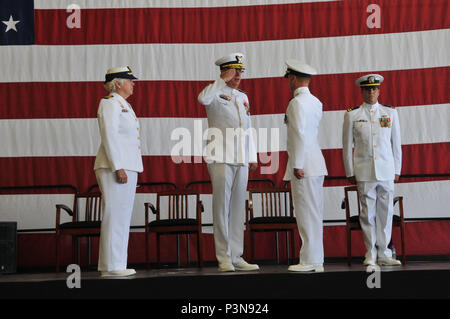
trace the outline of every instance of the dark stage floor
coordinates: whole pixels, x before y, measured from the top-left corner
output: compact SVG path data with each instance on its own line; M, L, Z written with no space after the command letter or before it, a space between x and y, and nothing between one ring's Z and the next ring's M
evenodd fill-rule
M104 299L115 298L119 299L186 300L288 300L311 299L415 299L450 299L450 262L408 262L406 266L388 267L381 267L379 272L366 272L366 268L360 264L354 264L350 267L342 263L325 264L325 273L299 273L287 272L287 265L262 265L260 271L224 273L219 272L216 267L192 268L175 268L146 270L138 269L136 275L123 278L101 278L97 271L82 271L79 282L80 288L68 288L77 283L72 273L48 273L6 274L0 275L0 298L4 300L29 298L34 299L60 298Z

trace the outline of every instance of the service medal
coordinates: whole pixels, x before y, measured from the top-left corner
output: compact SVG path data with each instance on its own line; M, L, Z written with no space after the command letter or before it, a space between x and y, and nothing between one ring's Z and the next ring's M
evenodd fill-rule
M219 96L219 97L227 101L230 101L231 99L232 98L226 95L222 94Z
M250 116L250 113L249 108L247 102L242 103L244 104L244 107L248 116Z

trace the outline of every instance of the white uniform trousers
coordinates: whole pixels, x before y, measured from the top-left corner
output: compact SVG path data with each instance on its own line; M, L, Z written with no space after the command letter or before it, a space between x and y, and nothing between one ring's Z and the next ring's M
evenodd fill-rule
M237 263L241 261L244 243L245 204L248 179L248 167L241 165L232 165L221 163L212 163L208 165L208 170L211 178L213 190L213 225L216 256L219 263Z
M394 181L374 181L366 182L360 181L357 185L361 205L360 222L363 233L366 250L365 257L376 261L377 257L383 259L392 257L392 251L387 247L391 239L393 212Z
M127 178L127 184L122 184L118 183L116 177L116 173L111 171L111 169L97 169L95 171L99 187L102 193L102 212L103 216L101 224L98 269L100 271L112 271L125 270L127 267L127 254L131 217L133 209L138 173L133 171L126 170Z
M301 179L291 178L291 185L295 215L299 232L302 242L302 246L300 252L300 264L309 264L307 265L323 264L324 259L323 238L323 190L324 176L314 176L310 177L305 177Z

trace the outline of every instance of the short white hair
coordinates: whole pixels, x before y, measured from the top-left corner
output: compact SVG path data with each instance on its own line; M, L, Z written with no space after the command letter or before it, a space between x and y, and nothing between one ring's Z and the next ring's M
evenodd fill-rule
M123 85L124 79L120 78L114 78L114 79L104 84L105 89L110 93L112 93L116 92L117 86L116 88L116 83L120 83L118 84Z

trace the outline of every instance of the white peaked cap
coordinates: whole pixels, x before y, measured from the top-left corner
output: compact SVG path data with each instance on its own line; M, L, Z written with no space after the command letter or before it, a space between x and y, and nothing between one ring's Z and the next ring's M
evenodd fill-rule
M294 59L289 59L285 61L287 68L287 70L285 76L286 78L288 74L303 75L309 75L309 76L318 74L317 73L317 72L314 68L307 64L296 60Z
M227 55L219 59L215 62L216 65L221 67L222 68L226 67L233 68L244 68L243 59L246 57L241 53L233 53L228 55Z
M357 79L355 83L358 86L364 87L371 86L378 86L384 81L384 77L378 74L367 74L369 75L365 75Z

